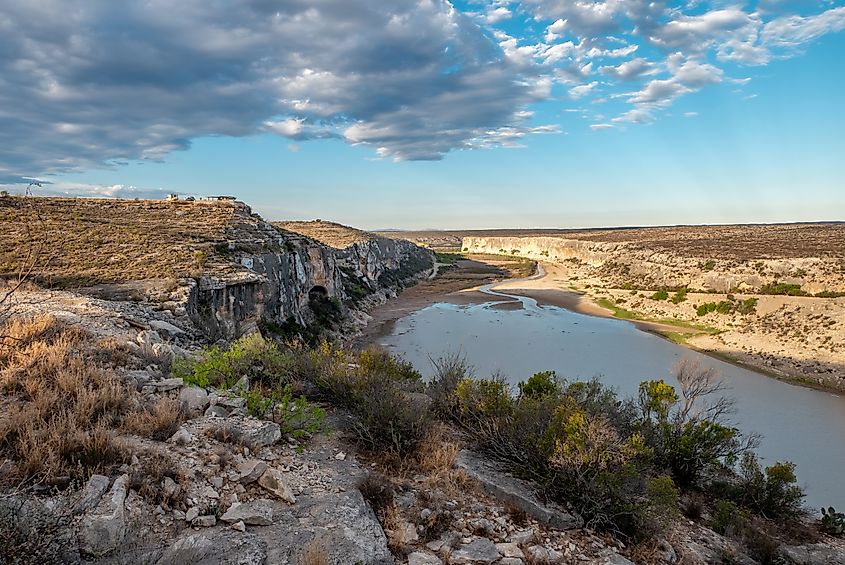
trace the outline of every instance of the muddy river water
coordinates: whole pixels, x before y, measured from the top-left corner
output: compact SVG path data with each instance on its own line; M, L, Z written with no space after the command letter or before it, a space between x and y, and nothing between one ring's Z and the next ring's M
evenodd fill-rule
M635 396L641 380L659 378L678 386L672 375L673 366L685 356L717 369L728 388L727 394L735 399L736 412L731 416L733 424L746 432L755 432L762 435L758 453L763 463L770 464L777 460L790 460L797 464L798 479L807 492L806 504L812 508L830 505L845 509L845 397L788 384L684 348L653 334L647 333L622 320L587 316L554 306L537 305L536 300L493 290L490 285L481 289L491 297L491 302L466 305L437 303L398 320L390 334L379 339L379 343L391 351L402 355L426 375L432 372L431 360L448 352L460 352L474 368L476 376L502 374L514 385L538 371L553 370L569 380L597 378L618 390L621 396Z

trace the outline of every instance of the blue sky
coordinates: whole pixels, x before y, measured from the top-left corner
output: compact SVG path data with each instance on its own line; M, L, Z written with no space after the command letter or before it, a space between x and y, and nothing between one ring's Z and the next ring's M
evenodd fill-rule
M649 2L642 0L415 1L315 0L185 1L176 8L163 0L124 4L84 0L27 2L5 1L0 16L0 184L14 191L29 177L45 181L41 193L159 198L164 194L235 194L269 219L330 219L365 228L563 227L824 220L845 220L845 114L840 103L845 86L845 6L840 2Z

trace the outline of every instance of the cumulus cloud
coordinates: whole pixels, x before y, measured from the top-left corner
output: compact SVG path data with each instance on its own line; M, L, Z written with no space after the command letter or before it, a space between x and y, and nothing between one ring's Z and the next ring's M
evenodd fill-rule
M114 160L161 159L171 151L188 148L193 138L210 135L244 136L266 131L296 140L334 136L376 148L383 155L398 159L439 159L450 151L478 143L490 132L528 127L517 113L540 98L536 71L512 63L476 22L444 0L396 0L382 3L360 0L206 2L202 0L149 0L142 3L107 2L102 0L5 0L0 10L0 179L95 167Z
M715 84L732 82L724 62L761 66L778 57L792 56L820 36L845 29L845 7L811 10L807 1L802 15L784 13L792 4L766 0L753 10L742 3L650 0L473 0L479 11L466 13L447 0L254 0L109 2L105 0L5 0L0 6L0 182L141 159L160 159L204 136L245 136L268 132L298 143L313 139L335 138L372 148L378 155L398 160L437 159L456 149L518 144L525 136L556 130L533 123L529 106L552 98L553 87L564 89L581 104L606 100L618 115L612 123L652 121L678 97ZM584 116L597 126L607 121L584 110Z

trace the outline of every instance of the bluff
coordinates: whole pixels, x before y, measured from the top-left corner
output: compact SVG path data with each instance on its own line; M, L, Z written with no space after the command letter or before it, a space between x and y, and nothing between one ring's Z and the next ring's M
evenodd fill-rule
M336 226L360 235L355 243L339 248L264 220L243 202L165 201L8 197L0 199L0 237L9 244L0 249L0 279L13 279L28 260L32 260L32 280L42 286L74 292L108 300L146 304L160 312L178 327L189 328L206 340L233 339L254 329L260 322L310 324L316 320L318 306L328 304L337 309L355 309L359 300L373 293L400 285L433 265L432 254L411 243L388 240L342 226ZM37 249L35 259L29 259L29 249Z

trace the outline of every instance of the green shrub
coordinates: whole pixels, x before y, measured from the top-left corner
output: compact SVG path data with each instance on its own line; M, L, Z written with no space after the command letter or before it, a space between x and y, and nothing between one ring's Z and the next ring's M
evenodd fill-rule
M711 271L715 268L716 264L716 260L710 259L703 264L702 269L705 271Z
M406 362L393 358L381 350L369 349L357 354L350 351L324 344L306 355L307 361L299 366L300 376L311 380L325 397L334 403L349 409L355 417L351 427L361 448L384 455L392 462L398 462L414 452L431 428L432 416L428 403L419 402L407 391L419 388L420 375Z
M836 511L832 506L827 509L823 508L821 510L822 515L821 522L822 529L828 534L841 537L841 536L845 535L845 514Z
M745 315L750 314L756 311L756 307L759 299L752 297L741 301L735 306L735 310L739 313Z
M653 451L656 465L669 469L678 484L683 487L696 486L708 472L727 468L752 447L757 438L752 436L744 440L736 428L726 425L721 420L730 409L731 403L726 398L717 396L723 389L713 370L688 361L683 361L676 367L675 374L680 386L680 396L675 392L674 388L661 380L646 381L640 384L639 399L640 418L637 426L646 439L647 444Z
M780 521L796 519L803 515L802 501L805 493L797 483L794 464L790 462L777 462L763 470L753 453L745 453L740 463L740 480L731 491L731 498L753 512L769 519Z
M650 299L658 301L662 301L668 299L669 296L667 291L665 290L660 290L656 292L650 297Z
M809 293L801 289L801 285L797 284L783 283L775 282L763 286L760 291L762 294L775 295L801 296L805 296Z
M720 534L725 534L732 535L736 533L741 525L742 521L742 515L739 508L734 502L724 500L720 500L715 503L710 522L711 529Z
M687 299L686 295L690 289L684 288L677 290L670 300L674 304L679 304Z
M815 297L822 298L837 298L845 296L845 292L834 291L824 290L826 291L821 291L815 294Z
M518 387L521 395L532 398L539 398L558 393L560 388L554 371L537 372L526 381L519 383Z
M172 370L174 376L182 377L187 384L203 387L214 386L220 388L229 388L244 375L252 382L258 382L270 386L288 381L294 364L294 357L284 352L272 341L264 338L258 332L239 339L232 343L229 349L225 350L216 345L205 349L201 352L198 359L180 359L174 362Z

